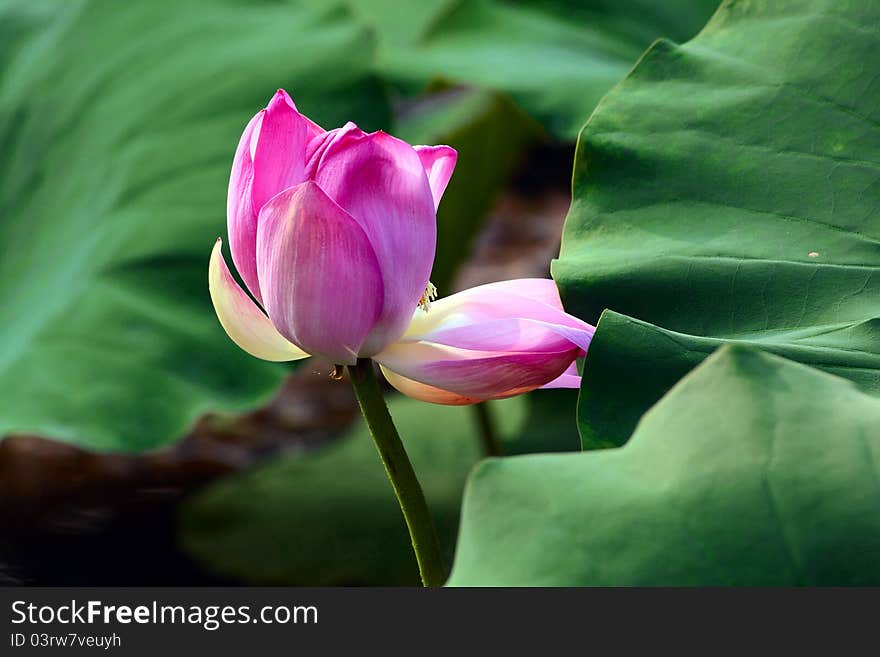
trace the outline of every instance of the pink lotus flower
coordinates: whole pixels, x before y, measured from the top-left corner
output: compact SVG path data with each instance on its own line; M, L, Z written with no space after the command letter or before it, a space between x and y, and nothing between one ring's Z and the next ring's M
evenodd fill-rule
M573 387L580 383L572 362L587 349L594 327L564 313L554 282L536 279L503 282L471 289L430 305L429 280L436 244L436 209L453 171L458 153L448 146L412 146L381 131L366 134L352 123L327 132L299 113L288 95L280 89L266 108L253 117L243 132L233 163L227 206L228 231L233 262L256 303L234 280L222 256L219 238L209 266L209 289L219 320L230 336L243 350L268 361L287 361L317 355L348 366L368 356L380 363L390 383L408 395L436 403L459 404L509 396L546 385Z
M425 291L434 256L436 240L436 206L453 171L457 153L447 146L415 148L380 131L368 135L352 123L327 132L299 113L288 95L280 89L266 108L251 119L241 137L233 164L227 203L228 230L233 261L248 288L267 313L280 334L303 349L342 364L353 364L358 356L371 356L395 340L406 330L413 309Z

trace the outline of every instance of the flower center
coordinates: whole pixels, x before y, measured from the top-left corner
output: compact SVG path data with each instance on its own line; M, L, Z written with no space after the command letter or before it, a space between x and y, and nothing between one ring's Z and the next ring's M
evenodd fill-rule
M418 303L418 307L422 309L426 314L430 309L431 303L437 296L437 288L429 281L423 294Z

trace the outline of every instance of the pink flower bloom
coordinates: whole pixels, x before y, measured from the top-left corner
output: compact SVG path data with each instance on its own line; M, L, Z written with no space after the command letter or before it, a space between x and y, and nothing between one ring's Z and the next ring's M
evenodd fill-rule
M317 354L339 364L354 364L359 357L371 357L380 363L390 382L406 394L437 403L458 404L513 395L541 386L575 386L580 383L572 361L586 350L594 328L564 313L554 282L547 280L510 281L476 288L443 299L428 310L424 301L436 245L436 209L454 169L457 153L448 146L411 146L382 132L364 133L352 123L327 132L299 113L288 95L282 90L247 124L234 157L227 203L228 231L233 262L256 303L234 280L222 256L220 239L215 246L209 268L209 287L218 318L232 339L252 356L282 362Z
M358 357L372 356L402 335L428 282L436 247L436 206L452 173L458 153L446 146L415 147L382 132L367 134L351 123L327 132L299 113L287 93L280 89L266 108L251 119L241 137L233 163L227 202L228 230L233 261L244 282L284 338L312 354L318 354L341 364L353 364Z

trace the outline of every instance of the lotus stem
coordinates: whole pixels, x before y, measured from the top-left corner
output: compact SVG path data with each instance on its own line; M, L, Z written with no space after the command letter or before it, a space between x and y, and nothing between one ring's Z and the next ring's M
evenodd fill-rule
M423 585L427 587L442 586L446 578L446 571L437 536L422 489L388 410L371 360L362 358L353 366L349 366L350 377L361 409L405 519L418 565Z

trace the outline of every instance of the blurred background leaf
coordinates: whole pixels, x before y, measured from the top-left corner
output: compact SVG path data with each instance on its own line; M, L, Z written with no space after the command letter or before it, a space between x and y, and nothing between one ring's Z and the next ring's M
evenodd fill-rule
M644 55L632 73L605 98L583 132L576 155L573 204L566 222L561 257L552 267L568 310L594 323L607 307L586 360L579 413L585 448L621 444L628 439L640 416L692 367L725 340L746 342L851 379L868 392L880 394L880 181L877 173L880 160L880 87L874 70L864 65L880 48L878 32L862 27L880 23L880 4L829 0L794 0L774 3L727 2L697 38L681 46L659 41Z
M321 585L419 585L419 576L405 524L366 427L360 421L347 437L319 451L278 458L273 462L208 488L184 505L180 523L183 544L192 555L217 574L254 584ZM388 404L424 490L447 558L451 562L458 524L461 495L467 473L482 456L476 422L470 408L436 406L395 395ZM578 441L573 412L556 414L561 420L547 419L547 411L558 411L562 400L572 410L573 396L562 390L562 398L551 398L556 391L543 391L534 395L489 403L507 453L539 447L548 451L578 449ZM531 443L523 443L522 435L528 435Z
M379 59L382 72L403 91L417 92L435 78L508 93L529 113L560 139L573 140L603 94L622 78L653 39L663 36L677 40L688 39L699 30L718 5L717 0L680 0L659 3L648 0L534 0L514 3L495 0L435 0L420 4L416 12L401 11L400 4L389 0L350 0L351 8L377 32L379 43Z
M38 433L92 448L124 450L152 448L181 436L199 414L210 408L239 409L254 405L276 387L284 371L249 357L231 343L217 323L206 293L206 256L215 237L225 232L225 192L232 152L243 125L279 85L291 89L304 112L331 127L355 116L368 129L389 124L389 111L382 88L370 70L371 37L342 7L314 10L283 4L179 2L171 13L160 3L95 2L3 3L0 25L17 25L15 46L3 48L0 118L2 220L0 224L0 435L13 431Z
M462 528L450 584L473 586L709 586L876 585L880 580L880 432L880 400L860 392L852 382L750 348L730 346L722 349L677 384L642 420L629 442L622 448L563 455L533 455L482 462L469 480L462 511Z

